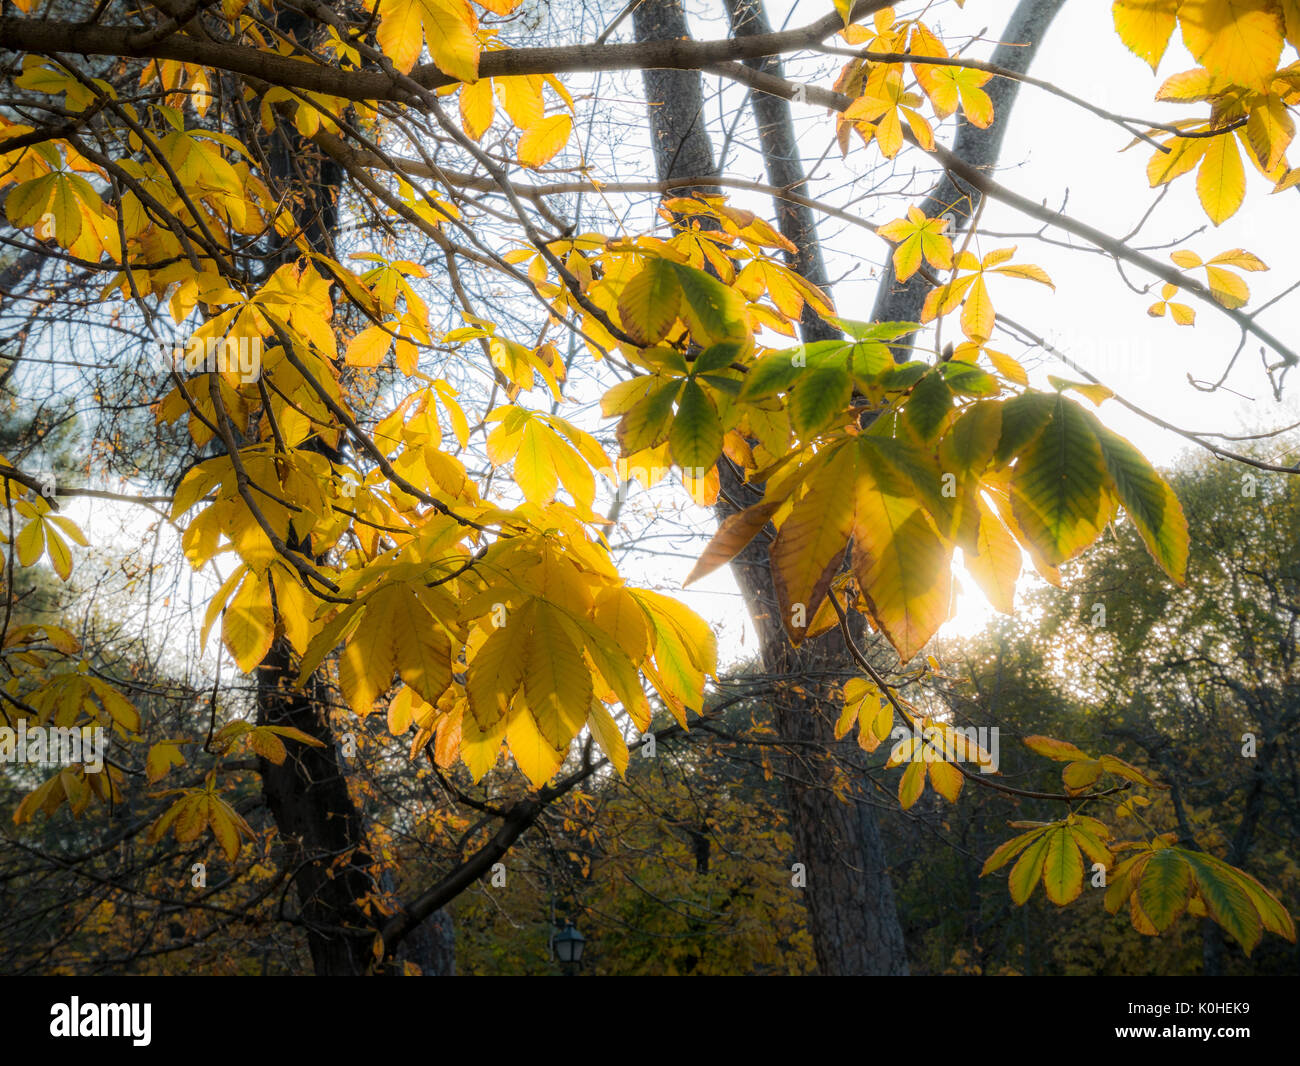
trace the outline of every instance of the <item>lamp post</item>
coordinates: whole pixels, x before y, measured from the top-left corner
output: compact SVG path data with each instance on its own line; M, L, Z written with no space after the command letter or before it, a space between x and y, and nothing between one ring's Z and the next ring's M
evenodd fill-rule
M581 960L586 939L571 921L566 919L564 926L552 936L552 949L555 956L562 966L566 975L574 975Z

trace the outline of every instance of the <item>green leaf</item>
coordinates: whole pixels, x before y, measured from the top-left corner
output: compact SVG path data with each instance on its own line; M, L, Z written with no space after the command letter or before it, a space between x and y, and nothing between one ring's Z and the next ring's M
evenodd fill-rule
M1048 835L1043 870L1043 883L1048 898L1059 906L1064 906L1078 897L1082 890L1084 868L1078 845L1068 827L1063 825Z
M1185 515L1175 493L1143 455L1128 441L1107 428L1091 413L1087 412L1100 447L1102 456L1120 501L1152 556L1173 580L1181 583L1185 580L1189 549L1189 534Z
M1011 507L1021 529L1050 565L1058 565L1073 557L1094 541L1113 512L1108 476L1097 439L1078 405L1059 396L1047 425L1016 462L1010 485Z
M832 339L812 343L804 346L808 366L812 368L832 367L840 367L847 369L852 346L848 342Z
M809 363L819 350L844 347L841 341L822 341L809 345L800 345L769 353L756 361L747 373L741 395L744 400L759 400L789 391L807 371Z
M940 370L952 390L961 394L975 396L987 396L997 394L1000 390L999 384L993 376L974 364L958 360L951 360L940 365Z
M1051 420L1057 397L1051 394L1038 392L1027 392L1003 403L1002 422L1002 433L995 456L998 466L1004 465L1035 441Z
M680 402L669 435L669 445L674 461L685 470L707 470L713 466L721 453L723 440L723 429L713 402L696 381L687 381L682 388Z
M953 500L942 496L941 473L933 456L909 441L867 433L858 438L875 477L883 492L893 495L918 498L930 513L938 519L941 528L950 528Z
M1262 925L1260 916L1249 896L1233 875L1237 872L1230 866L1205 854L1179 849L1175 849L1192 869L1200 896L1210 917L1238 941L1248 956L1262 937Z
M941 464L943 469L964 476L979 476L986 470L1001 437L1002 405L992 402L981 402L968 407L956 419L940 445Z
M905 422L922 442L929 442L938 435L953 407L953 393L938 370L932 370L921 379L907 398L903 411Z
M644 398L632 406L624 415L617 428L617 438L625 454L631 454L660 444L668 434L673 404L683 385L679 380L668 380L650 390Z
M1039 829L1022 834L1007 841L997 847L984 864L980 876L984 876L1002 867L1044 833L1046 829Z
M676 274L669 263L659 258L651 258L639 273L628 281L618 299L618 307L624 330L641 345L656 344L664 338L678 317L682 293Z
M896 366L891 350L884 344L873 341L860 341L851 348L851 367L854 377L865 388L876 384L880 376Z
M1017 906L1023 905L1029 898L1040 877L1049 842L1053 834L1045 833L1036 840L1023 852L1012 869L1008 879L1009 890L1013 901Z
M790 405L790 417L795 430L803 440L807 441L832 424L847 407L852 395L852 381L844 365L825 365L806 370L791 396Z
M1192 883L1192 871L1178 849L1162 848L1153 853L1144 868L1137 889L1139 906L1159 931L1164 932L1185 910L1191 895Z
M826 315L826 320L858 341L891 341L922 329L921 324L913 322L894 322L870 323Z
M712 345L699 354L691 366L693 374L702 374L722 369L739 360L743 351L743 345L735 340Z
M700 374L697 380L708 384L715 389L734 399L740 397L743 382L733 377L726 377L716 374Z
M668 263L676 275L685 299L681 312L687 323L696 342L704 346L722 341L748 338L749 332L745 303L739 292L703 271L682 264Z
M900 364L887 370L879 376L878 385L888 391L899 391L909 388L922 378L931 369L928 363L917 361Z

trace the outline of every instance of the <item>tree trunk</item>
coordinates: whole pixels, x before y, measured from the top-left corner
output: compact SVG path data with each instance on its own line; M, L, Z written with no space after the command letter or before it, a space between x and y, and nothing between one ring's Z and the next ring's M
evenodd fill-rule
M873 811L868 802L842 803L828 790L830 762L793 758L785 766L786 791L797 855L806 867L810 928L820 969L825 974L906 974L906 955L883 847ZM778 689L774 701L775 724L792 751L846 751L853 746L835 742L830 684L817 681L849 665L841 635L833 631L793 649L784 636L763 538L756 538L732 565L759 635L765 671L778 676L800 676L806 695ZM673 70L644 71L659 178L715 174L711 146L703 125L703 97L699 73ZM757 92L752 101L769 184L794 191L805 181L788 102ZM1026 70L1044 33L1065 0L1020 0L992 61L1014 71ZM987 132L962 123L954 146L958 155L980 167L995 163L1019 83L998 77L988 87L1000 120ZM805 278L825 288L827 279L811 210L778 198L777 217L780 229L798 248L788 259ZM688 37L689 31L679 0L646 0L633 11L638 40ZM916 320L925 294L923 281L897 286L889 266L879 289L873 319ZM973 217L976 195L945 178L924 204L928 213L952 212L959 230ZM761 0L724 0L735 35L762 33L770 29ZM721 472L724 496L733 502L718 505L719 519L758 497L724 461ZM836 336L834 329L806 308L801 331L806 341ZM768 57L746 61L754 69L781 76L780 58Z
M826 672L844 671L849 660L838 631L791 648L782 626L763 538L757 538L731 563L759 637L765 671L791 681L773 692L773 712L777 731L792 753L782 767L795 850L793 860L805 868L809 925L820 972L825 975L898 975L908 973L905 947L874 810L867 802L842 802L831 789L833 765L824 754L840 748L833 736L834 708ZM703 122L703 96L699 72L654 69L643 72L659 179L716 174L712 150ZM804 178L788 116L768 106L767 119L759 118L764 150L773 185L790 185ZM683 38L689 32L679 0L646 0L633 11L638 40ZM785 210L778 215L782 227L801 249L799 268L813 273L815 282L826 282L811 217ZM724 460L721 469L724 496L743 507L758 497ZM724 501L716 508L720 521L736 509ZM829 329L819 321L805 324L805 330ZM677 192L713 191L706 182L696 189Z
M258 724L292 726L323 742L321 749L290 743L288 757L279 767L259 757L264 794L280 832L299 902L299 911L317 976L358 975L368 970L375 928L357 904L373 887L361 818L351 799L338 752L315 678L301 694L288 689L294 677L288 645L279 639L258 669Z
M375 927L358 904L375 886L361 817L349 793L341 754L330 727L329 706L323 678L313 677L300 692L291 688L296 676L293 650L280 636L258 668L257 724L291 726L322 742L320 748L290 743L288 757L279 767L259 757L264 796L278 828L299 904L299 912L317 977L365 974L371 961ZM311 246L331 255L342 178L338 167L302 138L291 121L281 118L267 135L253 129L265 146L273 181L300 191L295 213ZM291 39L310 32L311 24L296 11L278 12L275 26ZM268 273L299 257L295 245L278 241L266 263ZM311 545L290 539L289 548L311 554ZM303 446L326 450L317 437Z
M1066 0L1020 0L1010 17L991 61L994 65L1019 73L1026 73L1049 26ZM959 116L953 151L957 157L975 167L989 170L996 164L1020 83L1010 78L994 77L984 87L994 105L996 121L987 129L976 128ZM886 260L872 315L872 321L914 322L918 320L929 285L919 272L899 285L890 256ZM951 174L945 174L936 187L919 206L929 218L945 215L951 219L951 233L961 232L973 220L979 207L980 193L954 180ZM903 361L911 357L905 348L895 349Z
M806 181L789 102L780 97L753 90L751 94L751 105L769 184L789 192L801 192ZM829 291L829 282L817 234L816 220L811 207L777 196L774 201L779 231L797 247L795 252L786 254L788 264L810 283ZM734 37L768 34L771 28L762 0L724 0ZM801 324L801 335L805 342L838 338L839 332L805 304ZM745 65L760 72L783 77L783 63L778 55L745 60Z

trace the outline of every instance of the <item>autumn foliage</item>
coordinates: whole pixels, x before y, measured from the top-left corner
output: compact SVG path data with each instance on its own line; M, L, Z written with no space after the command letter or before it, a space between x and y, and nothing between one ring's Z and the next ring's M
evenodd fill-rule
M303 694L321 677L336 683L352 723L377 714L411 762L478 779L514 764L535 793L562 775L576 745L593 742L619 775L660 708L686 728L707 705L720 664L715 634L693 610L618 565L602 503L628 485L676 482L697 505L718 503L722 463L763 496L720 523L686 581L726 566L758 536L766 543L782 623L793 646L862 615L896 652L892 669L867 662L844 690L839 731L873 752L902 724L916 736L893 751L903 808L931 789L949 801L1000 776L978 772L988 754L943 744L946 724L902 695L902 686L930 670L921 654L952 611L954 574L971 580L998 610L1011 613L1023 566L1053 582L1116 521L1130 524L1170 582L1185 580L1191 533L1177 494L1142 452L1107 424L1108 388L1083 374L1035 389L1021 360L996 339L1003 293L1055 283L1011 242L977 253L946 215L911 208L876 231L900 281L918 276L929 288L918 322L861 322L789 265L794 247L775 225L720 193L663 193L656 230L559 231L527 186L565 158L594 195L611 179L582 162L575 132L598 102L572 89L572 70L603 63L599 44L585 66L509 36L519 0L371 0L353 9L234 0L192 11L159 4L157 31L140 30L114 2L76 48L62 46L59 6L24 0L0 24L0 45L25 55L7 88L35 105L0 111L4 214L22 247L63 262L164 351L196 341L260 352L255 376L232 364L195 373L171 365L150 405L160 432L186 432L197 457L163 504L190 568L213 577L199 642L214 632L240 673L256 675L281 648L292 668L270 690ZM191 714L186 735L151 736L131 697L90 672L70 628L10 618L3 628L5 720L111 730L115 758L100 775L65 766L10 812L20 825L121 803L124 790L148 790L151 841L206 842L233 863L254 861L260 844L231 793L239 759L280 766L326 741L294 726ZM1260 195L1300 183L1288 160L1300 90L1300 6L1292 0L1118 0L1113 28L1153 71L1176 33L1200 66L1152 85L1156 99L1200 103L1202 116L1151 129L1123 120L1154 187L1187 180L1214 226L1248 208L1246 164L1261 174ZM1058 821L1016 824L983 868L1006 877L1017 905L1040 885L1053 904L1071 904L1095 862L1110 871L1105 904L1146 934L1166 931L1182 913L1210 917L1251 951L1264 931L1295 940L1292 918L1264 884L1213 855L1185 847L1162 826L1130 840L1109 814L1125 796L1162 789L1159 771L1049 737L1025 738L1034 754L1062 764ZM837 3L822 38L849 52L834 82L808 88L846 156L949 163L945 122L986 128L999 120L986 87L997 75L927 23L878 2ZM1162 288L1149 313L1189 327L1198 315L1229 314L1285 367L1297 357L1249 317L1246 274L1267 269L1248 249L1157 256L1105 247ZM61 581L76 580L88 539L21 464L5 462L7 573L48 564ZM542 310L539 331L464 291L457 273L472 268ZM809 310L836 329L840 339L800 342L798 327ZM509 245L476 236L489 192ZM400 257L398 235L451 265L435 276L428 259ZM358 223L345 244L321 220L331 210ZM467 391L442 366L467 365L487 385ZM313 201L327 167L346 193ZM936 327L952 342L942 355L926 347ZM986 175L979 192L995 199L1007 190Z

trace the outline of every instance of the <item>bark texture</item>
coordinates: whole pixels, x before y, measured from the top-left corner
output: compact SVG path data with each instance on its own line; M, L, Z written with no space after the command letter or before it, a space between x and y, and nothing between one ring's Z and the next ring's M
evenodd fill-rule
M283 637L277 639L258 669L257 724L294 727L321 742L321 748L289 743L287 759L279 766L259 757L264 796L279 830L316 976L336 976L364 974L370 964L374 927L358 904L375 886L361 815L349 794L342 757L330 727L327 694L322 679L314 676L300 692L291 688L296 676L293 651ZM294 211L311 245L327 255L332 251L341 178L339 167L302 139L291 122L281 119L263 139L275 182L302 190ZM291 39L310 33L310 24L297 11L281 11L276 27ZM298 257L293 245L281 244L267 261L267 273ZM311 555L311 544L293 540L288 547Z
M905 947L874 809L866 802L843 802L831 790L831 762L812 753L843 749L834 739L830 689L847 664L847 654L837 631L791 648L782 626L767 557L767 541L759 536L732 564L760 640L764 668L769 674L796 679L803 691L796 693L791 685L777 685L772 697L774 722L791 754L782 768L795 851L792 860L805 866L810 929L820 972L825 975L900 975L908 973ZM698 72L658 69L643 73L659 179L716 174L713 152L704 124L702 80ZM785 186L804 180L785 102L765 97L785 107L784 116L769 104L759 123L771 184ZM634 11L635 32L639 41L685 38L690 33L679 0L647 0ZM777 221L801 249L796 262L815 274L810 280L826 282L811 217L782 210ZM725 499L717 508L719 520L759 498L724 460L721 470ZM804 329L827 330L821 321ZM705 184L698 191L715 191Z

